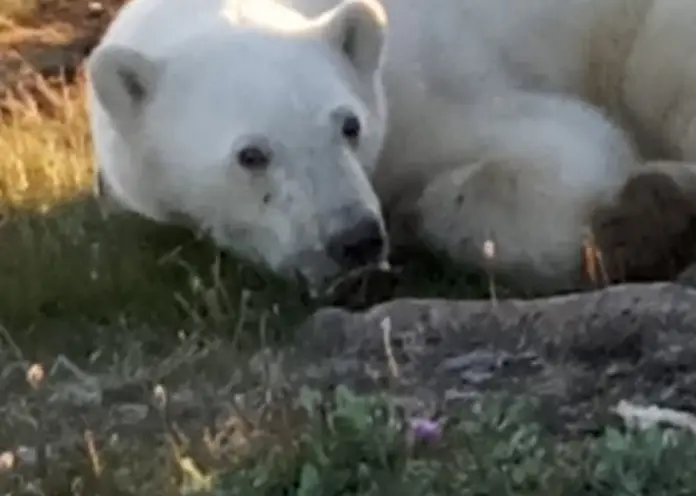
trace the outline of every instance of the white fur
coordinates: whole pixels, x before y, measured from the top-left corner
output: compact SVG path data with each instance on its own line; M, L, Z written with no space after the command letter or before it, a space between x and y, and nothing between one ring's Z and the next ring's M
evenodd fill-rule
M182 212L209 229L218 242L282 273L299 272L316 284L340 270L324 254L327 236L349 226L352 217L342 214L349 207L379 215L381 208L418 219L406 237L423 240L459 261L521 279L528 288L552 291L575 287L579 280L581 244L594 209L610 203L642 158L696 161L696 34L696 6L687 0L367 0L132 0L121 12L90 59L90 111L99 170L112 195L127 208L161 221ZM264 173L252 174L236 165L233 154L244 142L263 138L274 151L278 163ZM359 149L351 150L336 138L335 111L349 108L362 118L364 130ZM121 68L139 75L147 98L134 102L119 80ZM489 239L496 243L495 261L481 258L482 244ZM340 51L348 33L357 55L350 60ZM270 192L271 203L261 201Z

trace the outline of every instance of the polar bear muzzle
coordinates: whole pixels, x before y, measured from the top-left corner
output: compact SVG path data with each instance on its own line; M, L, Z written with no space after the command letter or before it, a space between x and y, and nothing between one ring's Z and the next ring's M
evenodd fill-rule
M330 258L334 261L344 270L351 270L365 266L378 265L385 258L388 244L385 230L381 221L376 217L366 214L351 226L338 232L330 237L326 246L326 251Z

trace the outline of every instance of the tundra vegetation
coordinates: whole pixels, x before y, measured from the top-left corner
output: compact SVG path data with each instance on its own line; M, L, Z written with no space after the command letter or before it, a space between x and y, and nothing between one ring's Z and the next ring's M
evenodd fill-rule
M614 424L587 436L559 436L536 419L532 400L492 393L438 419L416 418L408 414L387 386L377 394L360 394L339 383L332 388L286 385L278 367L295 328L313 310L293 288L235 260L186 230L159 226L128 215L105 217L91 197L93 162L83 99L79 61L120 1L99 3L82 0L0 0L0 88L4 91L0 131L0 490L3 494L146 495L449 495L671 495L696 493L696 445L690 433L652 429L634 433ZM424 258L397 289L395 295L489 297L486 285L458 279L438 262Z

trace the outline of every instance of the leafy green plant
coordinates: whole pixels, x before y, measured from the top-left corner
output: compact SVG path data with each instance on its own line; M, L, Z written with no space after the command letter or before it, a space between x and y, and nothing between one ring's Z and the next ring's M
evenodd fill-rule
M562 442L533 420L534 403L526 400L511 401L491 396L474 404L473 408L447 420L442 437L421 451L412 442L411 423L387 396L360 397L341 386L330 397L304 389L299 402L306 415L295 436L296 444L291 452L270 449L246 468L232 471L219 478L215 496L268 495L306 496L361 495L438 496L443 495L482 496L658 496L696 494L696 475L691 468L696 460L696 445L692 435L656 430L623 433L611 428L597 438Z
M261 463L255 462L251 469L224 476L219 483L219 494L255 494L308 496L312 495L383 494L401 484L409 450L406 433L407 423L402 412L391 402L383 396L367 397L356 396L344 387L340 386L328 398L312 390L302 389L297 406L305 417L302 428L295 436L295 442L291 453L270 449Z
M610 429L594 443L590 451L591 455L587 477L590 493L599 496L630 495L671 496L696 494L696 472L694 468L696 461L696 444L691 433L653 428L640 432L622 433L614 429Z

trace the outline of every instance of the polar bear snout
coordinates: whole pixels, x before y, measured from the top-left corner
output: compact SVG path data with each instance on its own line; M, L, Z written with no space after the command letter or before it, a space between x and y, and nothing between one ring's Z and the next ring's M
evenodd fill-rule
M383 223L377 216L367 214L362 216L353 224L331 235L326 244L326 251L329 257L344 270L349 270L380 263L386 258L388 249L388 239Z

